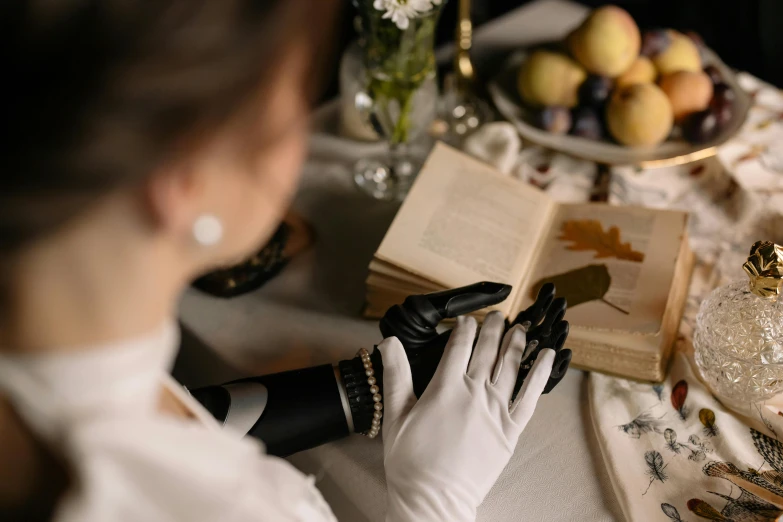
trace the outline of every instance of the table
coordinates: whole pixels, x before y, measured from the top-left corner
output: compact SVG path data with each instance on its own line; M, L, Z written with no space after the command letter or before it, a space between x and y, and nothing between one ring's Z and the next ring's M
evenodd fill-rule
M360 319L364 295L364 280L369 261L399 206L373 201L356 190L350 175L352 163L364 152L361 148L350 151L333 137L315 133L311 140L311 151L294 207L314 225L317 238L313 249L293 261L278 277L256 292L230 300L215 299L189 290L180 303L185 340L174 375L187 385L196 386L251 374L268 373L352 358L359 346L370 347L381 340L377 322ZM479 520L496 522L530 520L573 520L592 521L623 520L598 447L587 406L586 373L570 369L568 375L550 395L542 397L535 415L521 437L513 459L479 510ZM340 521L363 522L383 520L385 491L381 443L356 436L292 456L289 460L303 471L317 476L317 484ZM475 41L475 56L479 75L501 51L566 32L585 15L582 6L558 0L539 0L477 30ZM439 59L448 59L450 48L438 53ZM225 365L205 344L232 364Z

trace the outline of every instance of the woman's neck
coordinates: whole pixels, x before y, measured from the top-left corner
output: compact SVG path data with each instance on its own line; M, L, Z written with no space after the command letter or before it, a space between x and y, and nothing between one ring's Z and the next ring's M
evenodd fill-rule
M50 238L32 246L13 260L5 319L0 331L0 351L37 352L70 351L139 335L152 331L174 315L179 294L187 279L177 267L172 254L163 241L155 241L138 232L139 224L123 218L96 219L92 216L85 216ZM121 208L114 208L112 214L124 215Z

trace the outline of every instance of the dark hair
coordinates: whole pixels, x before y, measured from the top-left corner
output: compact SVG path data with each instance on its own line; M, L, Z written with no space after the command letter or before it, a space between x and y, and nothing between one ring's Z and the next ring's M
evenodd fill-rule
M323 50L333 22L336 2L328 0L44 0L4 0L0 6L0 105L0 256L13 251L71 218L98 196L115 187L140 181L181 147L213 132L261 93L293 39L305 39L313 52Z
M139 182L186 146L195 146L263 95L264 90L294 41L304 41L312 51L311 76L318 76L316 66L326 63L337 0L3 0L0 4L0 179L0 267L18 248L54 230L110 189ZM0 490L0 519L48 520L69 482L67 463L45 448L39 452L35 479L24 498L7 503ZM6 280L0 272L0 297ZM310 78L302 79L310 86L318 84Z

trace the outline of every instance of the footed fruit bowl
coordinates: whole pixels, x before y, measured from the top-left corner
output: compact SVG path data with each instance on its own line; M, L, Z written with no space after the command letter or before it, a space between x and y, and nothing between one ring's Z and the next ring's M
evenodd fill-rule
M752 103L750 96L740 87L732 70L711 50L703 48L703 66L710 66L719 73L722 80L734 93L731 117L712 138L702 143L695 144L678 137L676 130L664 141L656 145L631 147L615 142L609 137L594 139L568 134L558 134L545 130L535 123L541 112L523 101L518 91L518 77L520 70L531 55L533 49L523 49L511 55L500 71L488 84L488 90L493 101L501 115L515 126L523 139L576 157L613 165L637 165L648 168L682 164L708 157L716 154L718 146L724 143L738 132L744 123Z

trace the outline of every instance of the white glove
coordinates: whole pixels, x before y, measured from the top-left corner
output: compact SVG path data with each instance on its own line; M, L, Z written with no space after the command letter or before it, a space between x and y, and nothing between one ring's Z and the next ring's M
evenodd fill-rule
M509 404L526 345L525 329L515 326L501 339L505 327L503 317L494 311L486 317L471 360L471 353L477 329L476 321L468 316L458 318L434 377L418 401L414 394L410 367L402 345L396 338L388 338L379 345L383 358L384 406L383 432L384 458L388 494L386 522L419 521L474 521L477 509L510 459L522 431L532 416L536 403L546 384L553 365L555 353L552 349L542 350L513 404Z

